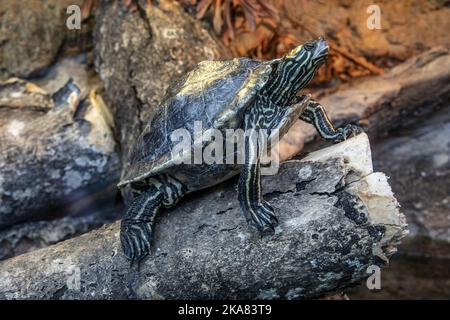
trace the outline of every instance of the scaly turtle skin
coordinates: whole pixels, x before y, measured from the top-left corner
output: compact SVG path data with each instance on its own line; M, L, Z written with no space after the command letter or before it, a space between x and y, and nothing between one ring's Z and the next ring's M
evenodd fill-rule
M273 230L278 222L271 205L262 198L260 179L260 157L263 151L259 143L253 143L252 135L244 135L244 164L187 164L185 154L177 154L172 152L177 142L170 136L176 129L185 128L194 138L195 132L195 123L201 123L203 129L217 129L223 132L227 129L241 129L245 131L263 129L281 137L298 118L314 125L322 137L330 141L339 142L360 131L358 127L350 125L334 130L321 105L305 96L297 96L298 91L306 86L328 56L328 45L322 37L296 48L281 59L263 62L242 58L225 61L206 61L199 63L197 67L171 86L154 117L135 142L130 152L128 166L118 187L129 187L135 196L128 208L121 225L121 241L125 255L132 261L139 261L149 253L154 219L158 211L175 205L179 199L188 193L213 186L240 173L238 196L243 213L248 223L262 232ZM207 144L203 143L199 148L203 151Z

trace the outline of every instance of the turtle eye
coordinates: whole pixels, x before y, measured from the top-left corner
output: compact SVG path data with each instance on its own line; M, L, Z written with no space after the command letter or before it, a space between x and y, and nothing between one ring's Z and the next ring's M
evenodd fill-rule
M306 42L304 45L304 48L309 51L313 49L314 49L314 43L310 42Z

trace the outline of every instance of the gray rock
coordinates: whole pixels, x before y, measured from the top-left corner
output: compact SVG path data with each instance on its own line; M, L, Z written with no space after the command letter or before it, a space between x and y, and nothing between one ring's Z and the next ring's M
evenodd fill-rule
M78 47L76 51L84 50L89 43L93 27L93 19L83 20L80 30L69 30L66 25L67 14L66 10L69 5L77 5L81 7L84 0L30 0L26 1L2 0L0 4L0 80L14 76L24 78L38 74L55 61L68 45L74 48Z

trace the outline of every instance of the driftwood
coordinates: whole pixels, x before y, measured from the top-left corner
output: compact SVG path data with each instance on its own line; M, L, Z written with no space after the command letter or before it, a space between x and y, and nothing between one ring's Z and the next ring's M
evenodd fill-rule
M194 194L181 202L173 209L159 216L156 226L153 253L138 269L129 265L120 248L118 222L70 240L0 262L0 298L95 299L139 298L158 299L181 298L285 298L289 299L318 297L342 291L349 286L359 283L367 276L367 267L371 265L384 266L405 232L404 216L398 211L398 206L384 175L372 171L369 141L364 133L357 137L311 154L303 160L282 163L278 175L263 177L263 188L266 199L272 203L279 216L280 224L273 235L262 238L253 230L249 229L241 215L236 195L236 180L232 181L201 193Z
M56 103L37 88L32 85L19 80L12 80L1 85L0 100L0 113L8 116L0 124L0 229L22 221L51 216L62 205L66 206L65 215L70 214L70 205L84 196L98 192L117 180L120 169L120 161L115 149L115 145L106 110L101 100L94 92L86 99L79 101L80 97L75 95L67 101L63 99Z
M337 125L349 122L359 122L369 134L372 137L382 136L388 131L402 126L407 127L420 120L422 116L430 114L444 106L450 97L450 54L447 48L434 48L416 57L410 59L387 72L383 75L352 83L339 88L336 92L315 98L322 103L333 122ZM316 130L308 124L298 121L282 139L279 146L280 155L281 159L289 159L299 153L306 143L312 142L318 135Z

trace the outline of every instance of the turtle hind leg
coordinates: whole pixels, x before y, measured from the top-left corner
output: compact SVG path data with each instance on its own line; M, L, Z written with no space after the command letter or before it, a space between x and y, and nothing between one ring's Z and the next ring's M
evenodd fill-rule
M120 237L123 251L127 258L133 263L142 261L150 252L150 248L153 234L153 226L156 215L162 208L168 208L176 204L181 197L186 193L186 188L181 183L167 175L154 177L149 179L147 188L141 192L137 192L137 195L128 208L126 213L121 223Z
M314 101L310 101L308 105L305 109L300 116L300 119L304 121L313 125L319 133L321 137L327 140L337 143L345 140L362 132L362 129L358 126L351 124L345 125L347 126L341 128L335 129L331 123L323 107L318 103Z
M121 223L120 237L123 251L126 256L131 262L132 265L135 261L139 262L149 254L151 240L152 238L152 229L155 216L162 206L163 195L156 187L152 185L148 189L141 193L136 197L128 208L126 213Z

